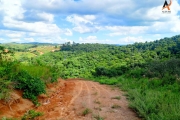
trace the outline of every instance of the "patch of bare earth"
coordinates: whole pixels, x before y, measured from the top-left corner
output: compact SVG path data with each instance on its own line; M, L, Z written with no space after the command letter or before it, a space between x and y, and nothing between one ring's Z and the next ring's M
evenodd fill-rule
M42 106L37 107L37 108L33 106L31 102L26 100L27 103L20 102L11 106L12 111L7 105L5 113L0 107L1 114L0 115L0 119L4 114L4 116L13 117L19 117L24 114L27 110L32 109L39 111L44 113L44 115L36 119L43 120L104 120L140 120L132 110L128 108L128 103L126 99L123 95L124 93L115 88L111 88L111 87L105 85L101 85L98 83L90 81L86 81L78 79L72 79L70 80L59 80L58 84L53 84L48 86L48 95L40 95L39 100Z

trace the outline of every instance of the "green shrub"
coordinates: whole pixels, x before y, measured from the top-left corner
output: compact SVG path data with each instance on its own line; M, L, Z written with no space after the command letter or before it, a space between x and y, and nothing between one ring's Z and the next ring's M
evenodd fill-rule
M174 84L176 81L176 76L167 74L166 73L165 77L162 78L162 84L165 85Z
M42 116L44 114L41 112L37 112L33 110L29 110L28 112L23 115L22 120L33 120L37 117Z
M144 70L142 68L136 67L138 68L135 68L131 70L130 69L129 75L135 78L141 78L144 74Z
M2 78L0 78L0 100L3 99L5 100L9 98L10 92L12 89L13 88L12 83L10 80L6 80Z
M84 116L85 116L93 111L90 110L92 109L87 108L82 112L83 117Z
M10 118L4 117L0 120L19 120L16 118Z
M18 89L24 90L23 91L23 96L24 98L28 98L31 99L35 104L37 101L37 97L35 96L38 96L40 94L45 93L45 86L44 82L40 80L40 78L35 77L31 76L28 72L22 70L22 71L19 72L16 77L16 81L17 83L15 87Z

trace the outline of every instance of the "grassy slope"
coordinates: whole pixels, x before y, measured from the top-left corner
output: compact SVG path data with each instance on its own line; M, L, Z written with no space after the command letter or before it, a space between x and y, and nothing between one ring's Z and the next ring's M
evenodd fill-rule
M150 80L147 78L142 78L138 79L125 76L120 76L122 77L113 78L109 78L103 77L99 78L95 78L95 81L99 82L102 84L114 85L125 91L127 91L127 98L128 98L130 102L129 106L136 111L139 115L141 117L147 120L179 120L180 118L180 110L179 112L180 104L180 97L179 90L180 92L180 87L178 83L175 83L171 85L162 85L162 81L160 79L156 79Z

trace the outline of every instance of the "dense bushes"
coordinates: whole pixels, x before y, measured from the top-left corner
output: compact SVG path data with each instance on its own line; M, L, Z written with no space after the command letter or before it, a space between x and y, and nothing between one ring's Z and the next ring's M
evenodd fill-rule
M148 66L146 71L145 74L147 77L152 78L156 77L161 79L163 81L162 84L172 84L174 83L179 79L180 75L180 60L178 59L173 58L171 59L170 59L166 61L157 61L153 62Z
M10 80L6 80L2 78L0 78L0 101L2 99L7 100L9 97L10 93L13 88L12 83Z
M44 93L45 93L45 85L46 83L55 82L57 79L57 74L54 72L56 72L52 67L42 66L29 65L25 65L16 61L9 60L5 59L1 59L0 62L0 100L2 99L7 100L9 99L11 90L14 89L19 89L23 91L23 97L26 98L30 99L36 104L38 103L37 98L38 95Z
M115 67L107 68L100 66L101 67L96 67L95 69L95 73L94 71L93 75L98 77L99 76L105 76L112 77L119 76L126 72L127 70L128 72L128 68L124 66L118 67L117 67L113 68Z
M26 71L20 67L22 66L20 63L16 62L1 61L0 64L0 77L1 75L0 84L0 99L8 99L9 95L10 95L9 93L13 88L23 90L23 97L31 99L33 102L37 104L37 100L36 96L37 96L42 93L45 93L45 83L44 81L40 79L40 75L41 76L44 71L38 71L38 73L42 73L41 74L36 76L31 74L30 72ZM35 66L31 69L37 70ZM37 72L37 71L35 72L36 74ZM50 77L52 76L47 76Z
M45 93L45 83L39 78L31 76L29 73L23 70L21 71L16 75L15 80L14 80L16 84L15 87L17 89L23 90L23 96L24 98L28 98L31 99L36 105L38 102L36 96L38 96L40 94Z

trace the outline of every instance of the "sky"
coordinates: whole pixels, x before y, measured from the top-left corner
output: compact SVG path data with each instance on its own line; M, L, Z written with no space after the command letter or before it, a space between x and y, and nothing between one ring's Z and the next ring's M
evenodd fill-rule
M172 0L172 3L170 7L170 13L163 13L163 11L168 11L168 9L161 10L165 1L166 0L141 0L143 1L135 0L69 0L0 0L0 43L18 42L19 43L34 42L57 43L73 42L80 43L88 43L123 44L132 44L136 42L142 42L158 40L165 37L171 37L180 34L180 0ZM168 4L171 1L167 0Z

